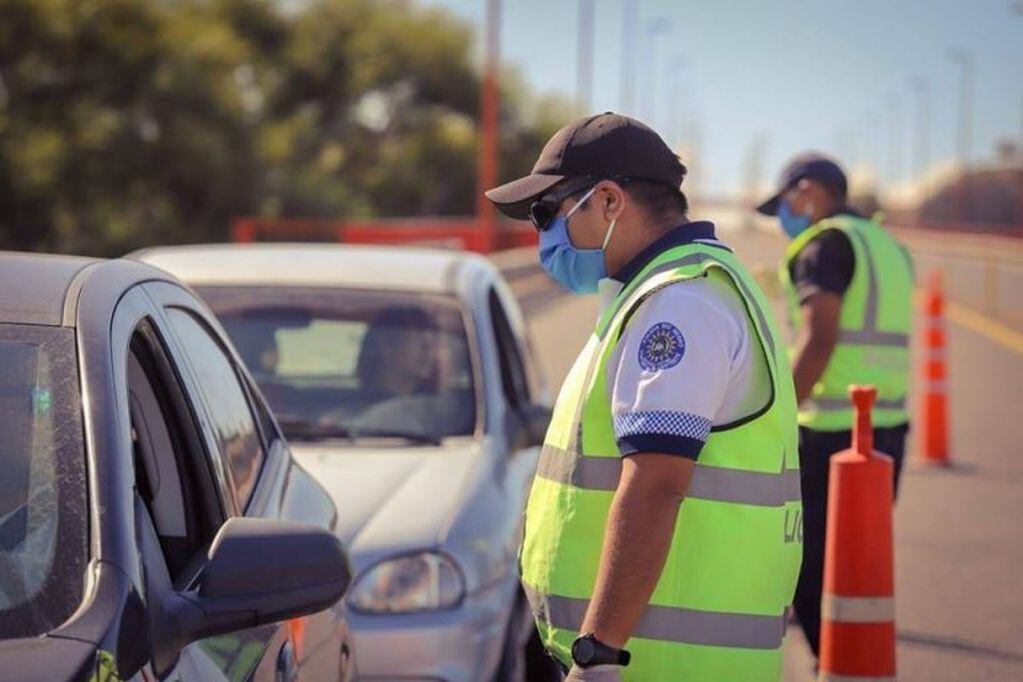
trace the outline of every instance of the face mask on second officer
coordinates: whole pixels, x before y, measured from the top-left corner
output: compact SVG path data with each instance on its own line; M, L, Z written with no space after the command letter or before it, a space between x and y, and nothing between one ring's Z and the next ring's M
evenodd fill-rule
M760 213L778 218L782 229L790 239L794 239L810 227L843 207L847 190L846 178L839 166L832 159L813 153L796 157L786 166L779 180L779 190L756 208Z

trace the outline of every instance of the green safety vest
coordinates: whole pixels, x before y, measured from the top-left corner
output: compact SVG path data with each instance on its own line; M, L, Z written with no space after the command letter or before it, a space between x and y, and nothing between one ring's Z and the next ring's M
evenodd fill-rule
M621 470L621 458L614 434L606 374L607 362L631 314L643 300L664 286L702 276L724 277L739 292L764 353L772 379L771 401L759 412L732 424L714 426L697 462L678 517L667 560L647 608L627 645L633 662L622 670L624 680L777 681L781 674L781 646L801 560L802 530L795 396L788 363L765 298L746 270L727 249L695 242L667 249L646 266L623 290L604 313L560 390L527 506L521 562L522 580L546 648L567 666L571 665L570 645L577 636L594 588L609 511Z
M802 249L825 230L837 229L848 235L855 257L853 277L842 299L837 344L823 374L799 409L799 424L820 431L838 431L852 429L855 414L848 394L849 384L869 384L877 387L877 396L872 413L874 427L888 427L907 423L906 401L909 370L908 344L912 314L913 271L908 252L884 229L875 221L853 216L838 216L823 220L800 234L789 246L779 277L787 294L791 324L797 333L801 325L800 302L789 270Z

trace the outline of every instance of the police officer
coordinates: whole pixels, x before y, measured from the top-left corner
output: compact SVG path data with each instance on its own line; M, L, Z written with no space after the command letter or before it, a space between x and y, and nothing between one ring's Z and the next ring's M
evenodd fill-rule
M522 578L545 647L569 670L569 680L778 680L781 672L781 644L801 554L795 395L786 359L768 305L753 279L707 221L689 222L681 183L687 169L654 131L636 120L609 113L581 119L559 130L543 149L531 174L485 193L501 212L515 219L531 219L539 232L539 257L545 270L572 293L601 293L602 310L593 332L560 389L527 507L521 562Z
M783 170L776 193L756 208L761 214L777 216L790 242L780 273L796 337L793 353L793 373L799 408L801 473L805 521L804 556L794 607L815 656L819 650L820 616L830 455L850 447L854 413L847 393L849 384L873 384L879 389L873 412L874 447L894 458L896 489L902 465L908 422L905 404L908 378L908 339L911 317L912 268L907 251L875 220L866 218L847 206L847 178L835 161L817 154L804 154L793 159Z

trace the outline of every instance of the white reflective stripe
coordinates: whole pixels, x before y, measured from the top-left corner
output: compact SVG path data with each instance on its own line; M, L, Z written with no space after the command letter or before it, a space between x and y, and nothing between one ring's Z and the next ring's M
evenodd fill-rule
M896 682L897 678L894 676L871 676L867 675L863 676L843 675L821 672L818 678L818 682Z
M896 332L886 332L869 329L861 330L841 330L839 334L839 343L847 345L862 345L892 347L907 347L909 342L909 335Z
M864 306L863 329L872 331L876 330L878 302L878 290L877 277L872 253L864 236L857 230L842 230L846 235L852 237L860 246L865 258L867 267L867 293Z
M944 317L940 316L932 316L927 319L927 328L932 331L943 331L945 327Z
M926 383L926 393L945 393L947 390L947 386L946 381L942 379L943 380L928 380Z
M932 348L927 351L926 356L927 360L932 362L937 361L942 361L946 359L946 351L944 347L938 347L936 348Z
M784 612L775 616L719 612L649 604L632 632L632 636L654 640L690 644L765 650L781 648L786 625ZM544 594L527 585L522 584L536 618L556 628L579 632L590 600Z
M766 507L779 507L787 503L801 500L799 469L786 469L778 473L772 473L707 466L697 462L685 498ZM536 474L540 478L570 485L587 490L613 491L617 488L621 470L621 457L578 456L563 448L545 445L542 451Z
M822 600L821 615L823 619L837 622L850 623L882 623L893 622L895 618L895 601L893 597L844 597L831 594L824 594Z
M621 471L621 461L619 456L606 457L578 456L568 450L544 444L536 472L536 477L570 485L581 489L611 491L616 491Z
M803 402L801 406L801 410L812 410L822 412L853 411L852 401L848 398L817 397ZM906 402L905 397L896 399L876 399L873 406L876 409L887 409L898 410L905 409Z

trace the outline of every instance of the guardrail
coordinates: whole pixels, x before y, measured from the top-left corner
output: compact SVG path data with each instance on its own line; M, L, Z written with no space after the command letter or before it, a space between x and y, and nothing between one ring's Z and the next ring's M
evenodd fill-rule
M931 271L941 271L947 296L952 300L970 307L1013 327L1023 329L1023 240L1014 237L985 234L945 233L928 230L904 230L897 230L899 236L911 249L919 278Z

